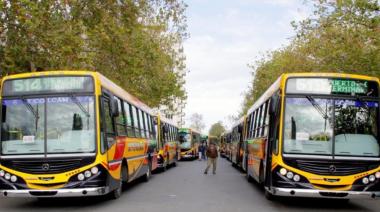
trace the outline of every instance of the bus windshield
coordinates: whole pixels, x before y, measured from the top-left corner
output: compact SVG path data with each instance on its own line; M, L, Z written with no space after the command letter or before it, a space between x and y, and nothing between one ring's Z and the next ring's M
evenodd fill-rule
M72 96L51 97L43 98L27 98L7 99L2 101L1 149L2 155L40 154L77 153L95 152L95 126L94 97L90 96Z
M191 135L189 133L185 132L179 132L180 143L180 147L183 149L190 149L191 147Z
M378 117L379 103L376 101L369 101L342 99L314 98L311 96L303 97L288 97L286 100L284 134L284 153L299 154L333 155L340 156L355 156L378 157L380 156L378 137Z

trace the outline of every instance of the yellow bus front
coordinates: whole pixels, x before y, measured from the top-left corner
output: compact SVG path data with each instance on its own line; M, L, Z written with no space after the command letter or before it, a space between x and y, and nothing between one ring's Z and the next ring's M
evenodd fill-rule
M103 134L101 134L99 107L100 85L93 72L61 72L31 73L5 77L2 84L1 101L2 106L1 121L1 139L0 192L3 196L16 197L58 197L103 195L113 190L119 186L121 159L124 155L125 146L121 149L122 145L108 146L105 141L101 142ZM119 157L112 161L109 153Z
M267 188L272 194L282 196L323 197L328 198L374 198L380 196L380 156L379 133L379 81L375 78L353 75L331 74L318 76L307 75L303 76L290 76L283 79L283 89L279 112L272 121L279 124L278 131L271 134L277 137L271 145L272 157L272 179L266 182ZM262 153L261 157L266 157Z

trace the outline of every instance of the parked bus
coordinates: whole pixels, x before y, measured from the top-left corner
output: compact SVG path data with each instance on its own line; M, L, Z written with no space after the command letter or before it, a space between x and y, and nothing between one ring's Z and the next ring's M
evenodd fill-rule
M122 193L122 185L143 176L145 181L149 180L152 170L157 167L157 156L155 151L157 143L153 123L153 114L150 108L98 72L78 71L50 71L46 72L25 73L4 77L2 82L1 101L2 106L1 123L0 194L10 197L59 197L108 195L116 200Z
M295 73L281 75L255 103L249 110L246 116L244 136L246 156L246 169L248 181L253 179L265 186L265 195L269 200L276 196L290 196L349 199L354 198L375 198L380 196L380 161L379 130L379 78L357 75L330 73Z
M231 144L232 140L232 134L230 130L228 131L226 131L223 135L225 142L225 157L227 160L231 160L231 150L232 142Z
M179 131L180 151L180 159L194 159L198 158L198 147L201 141L201 134L198 132L192 129L188 128L181 128Z
M177 149L178 149L179 138L178 133L178 128L175 123L174 123L170 120L165 118L158 115L157 118L158 151L157 160L158 158L158 167L162 169L161 170L165 171L169 166L176 166L176 162L178 155Z
M230 148L231 154L231 158L232 165L238 167L242 167L244 150L243 152L243 150L244 142L243 144L244 139L244 135L243 137L245 124L246 119L244 115L232 128L231 137L231 143Z

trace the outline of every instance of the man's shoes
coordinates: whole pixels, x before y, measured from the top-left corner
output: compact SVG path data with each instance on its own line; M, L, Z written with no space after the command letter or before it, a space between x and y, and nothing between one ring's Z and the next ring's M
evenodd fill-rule
M214 175L217 173L213 172L213 176Z
M207 172L205 170L204 174L207 175Z

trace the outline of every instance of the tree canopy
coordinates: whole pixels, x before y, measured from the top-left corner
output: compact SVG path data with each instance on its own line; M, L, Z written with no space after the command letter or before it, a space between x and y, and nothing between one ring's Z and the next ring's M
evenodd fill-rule
M225 132L226 131L224 126L222 122L223 121L218 121L218 122L213 124L210 128L209 133L210 136L215 136L219 138L220 138L221 134Z
M185 98L182 76L178 73L185 68L182 42L187 37L185 12L186 4L181 0L47 0L43 1L11 0L3 0L0 4L0 77L9 74L41 70L69 70L82 69L99 71L154 108L162 104L170 104L174 98Z
M376 0L361 0L339 1L319 0L314 3L314 13L306 19L297 23L292 23L296 32L296 36L292 40L290 44L274 51L269 52L256 61L251 65L253 78L251 85L245 95L240 114L244 114L249 108L260 96L282 73L291 72L332 72L362 74L379 77L380 73L380 3Z
M202 131L205 127L204 121L203 119L203 115L202 115L198 113L193 113L190 118L190 128L194 129L200 132L202 132Z

